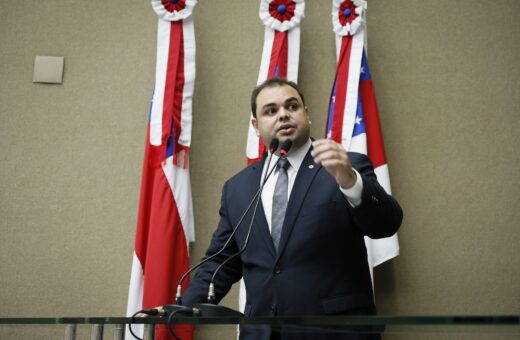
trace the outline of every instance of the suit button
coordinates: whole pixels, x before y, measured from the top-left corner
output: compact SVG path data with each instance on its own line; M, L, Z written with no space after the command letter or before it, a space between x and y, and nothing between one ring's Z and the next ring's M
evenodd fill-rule
M279 274L281 271L281 270L280 266L275 266L274 271L275 274Z

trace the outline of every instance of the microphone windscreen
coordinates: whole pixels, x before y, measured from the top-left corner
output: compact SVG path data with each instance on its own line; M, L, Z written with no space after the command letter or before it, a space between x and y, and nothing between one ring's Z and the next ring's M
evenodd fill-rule
M281 155L286 155L292 146L292 140L287 140L283 142L282 142L280 150Z
M278 149L279 144L279 140L277 138L273 138L269 146L269 150L272 154L273 153Z

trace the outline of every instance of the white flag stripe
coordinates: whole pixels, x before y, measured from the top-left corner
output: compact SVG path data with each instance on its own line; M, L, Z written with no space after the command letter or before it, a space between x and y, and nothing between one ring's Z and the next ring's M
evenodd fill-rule
M367 150L366 135L367 134L363 133L352 138L350 145L350 150L348 151L360 153L367 155Z
M257 84L258 85L267 79L269 69L272 50L274 39L275 31L265 26L264 35L264 43L263 47L261 63L258 77Z
M258 158L258 151L259 139L254 128L253 128L252 124L249 124L248 131L248 136L246 150L246 154L247 158L251 159L255 159Z
M189 169L175 166L174 167L171 155L162 165L162 169L172 191L180 218L186 239L187 247L190 241L191 242L195 241L194 225L193 206L191 192Z
M350 143L352 139L352 131L353 133L358 101L358 93L360 73L360 67L363 53L364 31L361 27L356 34L352 38L351 54L349 64L350 65L349 70L347 85L346 101L344 111L342 134L342 143L346 150L350 150ZM337 36L336 39L343 39Z
M270 64L270 60L272 51L272 44L273 46L275 31L267 27L265 27L264 34L264 44L263 46L261 63L257 81L257 85L261 83L267 79ZM251 123L248 126L248 134L246 148L246 157L249 159L255 159L260 157L259 152L259 138L256 134L256 132ZM252 113L251 116L252 119Z
M192 99L194 91L195 73L195 39L193 18L191 17L183 20L183 32L184 56L184 82L182 106L181 117L181 133L178 140L179 144L189 147L191 145L192 123Z
M365 237L365 243L367 247L368 258L371 268L375 267L399 255L399 246L397 233L391 237L380 239L372 239ZM388 194L391 194L391 189L389 176L388 165L384 164L374 169L376 175L380 184Z
M388 166L389 165L385 164L374 169L374 173L375 172L378 179L379 184L383 187L388 194L391 194L391 189L389 171Z
M161 145L162 140L162 120L163 102L166 79L166 72L168 60L170 36L171 23L160 19L158 20L157 49L156 72L152 110L151 108L150 127L150 141L151 145L157 146Z
M397 235L393 236L388 238L380 239L371 239L365 236L365 243L367 247L368 258L371 269L399 255L399 247Z
M296 83L297 83L298 79L299 56L300 48L300 27L298 26L288 31L288 50L287 79Z
M129 289L127 311L126 315L129 316L142 309L143 288L144 280L142 266L134 250L133 257L131 275ZM135 334L142 337L143 333L143 325L133 325L132 329ZM129 331L127 326L125 332L126 334L125 339L132 339L133 337Z

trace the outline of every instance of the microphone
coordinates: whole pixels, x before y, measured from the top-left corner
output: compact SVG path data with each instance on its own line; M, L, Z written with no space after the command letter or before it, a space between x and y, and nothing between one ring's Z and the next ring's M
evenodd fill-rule
M271 154L275 153L278 148L279 144L279 140L276 138L274 138L271 142L269 146L269 150L271 153Z
M263 181L262 184L254 196L239 220L234 228L232 232L221 249L212 255L204 259L184 273L179 282L177 287L176 296L176 301L174 305L167 305L163 307L169 315L168 310L176 310L182 307L182 285L184 281L190 273L205 263L222 253L229 244L231 240L242 223L245 217L250 210L253 204L261 192L265 183L272 172L272 169L266 176ZM274 153L278 148L279 144L279 140L275 138L270 142L269 149L270 153L267 162L267 169L269 169L270 162Z
M210 305L214 306L215 298L214 280L215 280L217 274L221 269L224 265L234 258L242 254L247 248L252 228L256 214L258 205L262 195L258 195L253 212L253 213L249 227L243 247L236 253L232 255L222 262L217 268L214 272L210 282L209 290L208 295L208 304L201 304L196 306L200 309L204 310ZM281 156L271 170L270 175L275 168L278 163L282 158L286 158L286 156L292 146L293 142L291 140L287 140L281 143L280 152ZM260 191L262 190L267 180L267 175L266 178L262 184Z
M290 149L291 148L293 143L292 140L287 140L283 142L282 143L280 149L280 153L282 158L283 156L285 158Z

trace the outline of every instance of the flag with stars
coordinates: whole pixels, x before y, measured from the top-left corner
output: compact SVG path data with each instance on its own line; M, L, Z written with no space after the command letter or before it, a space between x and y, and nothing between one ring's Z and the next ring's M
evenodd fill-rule
M327 137L343 145L347 151L362 153L366 155L371 159L379 184L391 195L391 190L388 170L374 89L368 65L365 48L366 44L366 18L367 2L363 0L332 0L332 21L335 34L337 57L337 66L335 79L330 99L326 133ZM365 236L365 241L370 269L400 254L397 234L392 237L374 240Z
M391 195L391 190L389 174L380 124L379 114L376 101L374 88L369 68L365 51L363 50L361 62L356 112L350 142L347 150L368 155L372 162L379 182L386 191ZM397 234L391 237L376 240L365 237L365 241L370 264L372 268L390 259L399 255L399 247ZM333 88L329 109L329 114L327 126L327 135L330 139L334 121L333 117L335 104L335 99L336 83Z

